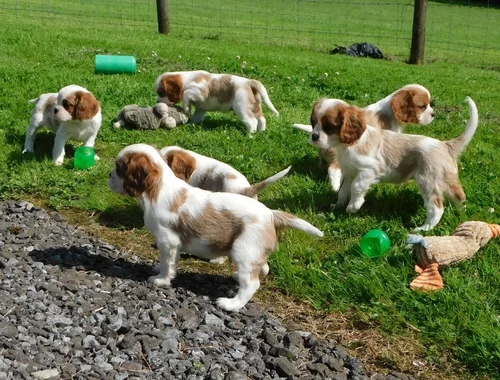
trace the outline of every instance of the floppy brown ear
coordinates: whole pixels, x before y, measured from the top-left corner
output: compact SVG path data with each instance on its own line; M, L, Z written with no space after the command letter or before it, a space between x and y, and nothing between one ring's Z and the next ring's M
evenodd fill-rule
M133 197L137 197L145 193L151 201L157 200L160 188L161 172L161 168L155 163L144 153L135 153L124 157L116 162L116 170L118 175L124 178L123 186L125 193Z
M87 120L91 119L98 113L100 104L92 94L87 92L79 91L75 93L76 97L76 102L75 109L74 113L75 113L74 117L79 120Z
M169 152L168 152L165 158L166 161L176 177L185 181L188 182L191 176L196 169L196 160L189 154L185 152L178 150L174 150Z
M418 123L418 119L416 113L415 105L413 101L413 95L409 90L403 89L397 92L391 99L391 107L396 118L400 121L404 123Z
M170 76L164 76L161 80L157 93L161 98L167 97L174 105L182 100L183 92L183 84L182 79L180 75L172 75Z
M343 113L343 123L341 129L340 128L339 142L347 145L351 145L358 141L361 136L366 128L366 123L364 117L363 111L354 106L350 106L345 109Z

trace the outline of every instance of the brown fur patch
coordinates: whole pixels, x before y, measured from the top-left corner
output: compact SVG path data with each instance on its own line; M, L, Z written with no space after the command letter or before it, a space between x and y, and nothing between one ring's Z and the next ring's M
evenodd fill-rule
M219 103L224 104L230 103L234 97L235 91L235 87L231 80L231 75L224 75L218 79L213 79L209 82L208 87L208 91L205 95L210 98L215 97Z
M213 251L223 254L229 254L234 242L244 231L244 224L242 220L238 218L229 210L217 210L209 203L200 215L194 217L181 212L179 216L179 223L178 230L180 234L183 245L187 244L192 239L199 239L207 242Z
M454 194L457 200L462 202L466 200L466 195L461 185L457 184L454 184L450 186L452 193L453 194Z
M391 117L379 111L380 112L375 113L371 112L366 112L365 114L367 122L367 124L373 127L388 130L392 130L392 122Z
M343 144L350 145L356 143L359 139L366 129L366 123L364 117L364 111L354 106L348 106L343 113L343 123L340 131L339 142Z
M328 168L333 162L336 162L336 150L333 148L323 149L323 148L319 150L320 156L320 167Z
M119 177L124 179L123 187L126 194L130 196L137 197L145 193L151 202L156 201L159 195L160 187L160 183L162 172L160 167L149 158L149 156L143 153L130 153L123 156L115 162L116 168L116 172Z
M344 114L349 106L339 105L337 106L328 108L321 118L320 122L323 130L327 135L340 135L341 131L344 121Z
M181 190L175 197L170 208L170 212L175 213L177 213L179 209L186 201L188 197L188 189L184 188L181 189Z
M188 182L192 174L196 169L196 159L188 153L181 150L171 150L163 157L166 162L173 172L176 177Z
M316 115L318 110L326 99L324 98L320 98L322 99L319 99L313 104L312 111L310 119L311 126L314 128L318 121Z
M435 195L434 199L434 203L438 208L442 209L444 206L444 201L441 195Z
M181 74L176 74L174 75L164 75L160 82L159 86L157 90L157 94L162 98L167 97L171 103L175 104L180 102L182 100L184 89L184 85Z
M427 93L417 88L410 88L408 89L401 89L395 94L391 100L391 107L397 119L404 123L408 123L419 124L418 115L424 111L430 102L430 99Z

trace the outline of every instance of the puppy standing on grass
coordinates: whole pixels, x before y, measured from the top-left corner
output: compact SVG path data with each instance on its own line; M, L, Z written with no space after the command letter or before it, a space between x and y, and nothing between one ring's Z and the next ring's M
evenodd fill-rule
M110 174L109 186L114 192L138 198L144 213L145 225L155 236L160 253L159 274L148 279L157 286L169 286L175 275L180 250L205 259L211 259L222 256L229 256L237 267L238 292L234 298L219 298L216 303L225 310L232 311L240 309L249 301L260 286L260 277L267 275L269 268L267 263L268 255L277 248L279 230L287 228L299 229L313 235L321 237L323 233L307 222L285 212L270 209L254 199L237 194L212 192L192 187L182 180L176 177L156 148L143 144L135 144L125 148L118 154L115 167Z
M261 82L233 75L223 74L214 74L203 71L186 71L178 72L162 73L155 82L155 89L160 100L168 104L182 101L185 112L189 112L192 104L196 109L190 122L195 123L200 123L208 111L218 111L227 112L232 110L245 124L250 134L266 130L266 120L263 113L261 104L262 99L272 112L279 115L269 98L267 91Z
M379 101L364 108L367 123L371 126L399 133L403 132L406 125L410 124L429 125L434 119L435 113L431 105L431 94L425 87L418 84L408 84ZM341 171L336 156L335 148L320 149L320 167L328 167L328 173L333 190L338 192L341 182ZM313 128L311 125L297 124L292 124L296 128L302 130L310 134Z
M382 182L401 183L412 179L416 180L422 193L427 211L427 220L418 230L429 230L435 227L442 217L444 210L444 196L460 205L467 198L459 182L457 159L473 137L478 125L478 114L476 106L472 99L467 97L470 116L467 127L461 136L444 142L426 136L402 134L372 127L369 123L370 116L367 111L348 104L338 99L320 99L314 104L311 119L312 126L311 143L322 149L335 148L344 180L339 191L337 207L342 208L348 202L346 211L352 213L357 212L364 203L366 193L372 185Z
M30 101L30 103L35 103L35 107L32 113L30 124L26 135L23 153L34 151L34 143L37 132L41 127L46 126L56 133L53 151L53 161L55 165L62 165L65 154L64 148L67 140L70 139L83 142L85 146L94 147L95 140L101 125L102 118L100 105L92 93L80 86L76 85L70 85L63 88L57 93L48 93L40 95L39 97ZM100 158L96 155L96 159Z
M214 192L226 192L240 194L256 199L259 193L267 187L285 176L291 168L291 166L268 178L256 184L251 185L243 174L238 171L227 164L217 160L177 146L163 147L160 152L175 175L179 178L187 182L191 186Z

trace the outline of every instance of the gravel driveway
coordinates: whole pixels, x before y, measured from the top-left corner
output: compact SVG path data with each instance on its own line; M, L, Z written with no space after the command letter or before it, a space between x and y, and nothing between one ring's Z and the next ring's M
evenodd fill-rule
M367 376L362 363L334 341L320 341L308 331L287 331L282 324L251 301L238 313L226 313L214 305L215 297L235 294L236 284L228 277L192 273L180 274L171 289L158 289L146 284L154 263L125 255L120 249L85 234L68 225L59 214L47 212L28 202L0 202L0 379L248 379L415 379L399 373Z

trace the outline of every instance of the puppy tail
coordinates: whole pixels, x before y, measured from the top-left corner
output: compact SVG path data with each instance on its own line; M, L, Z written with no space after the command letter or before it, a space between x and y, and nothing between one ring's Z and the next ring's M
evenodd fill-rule
M320 237L324 236L323 232L318 229L309 223L289 213L277 210L272 210L274 223L276 230L279 230L287 228L292 228L296 229L301 230L311 235Z
M255 85L256 89L261 96L267 106L275 115L279 116L279 112L276 110L269 97L266 89L263 84L258 81L252 81L251 85Z
M446 142L446 143L454 154L455 157L458 157L463 150L465 149L472 139L477 129L478 125L478 113L476 105L470 97L466 97L465 101L469 104L469 111L470 117L466 128L464 132L461 136L454 139Z
M295 128L311 134L313 130L312 126L304 124L293 124L292 126Z
M39 97L37 97L37 98L29 100L29 103L33 104L39 102L37 101L41 98Z
M290 165L289 167L266 179L265 180L253 185L242 190L241 194L249 197L253 198L259 194L263 190L270 185L274 183L286 175L287 175L291 168Z

